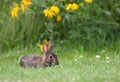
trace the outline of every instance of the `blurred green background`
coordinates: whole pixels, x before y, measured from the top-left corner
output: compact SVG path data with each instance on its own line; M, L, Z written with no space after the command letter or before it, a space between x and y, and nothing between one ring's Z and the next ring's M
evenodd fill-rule
M42 41L47 38L51 38L53 41L55 45L66 46L70 46L75 47L79 45L80 47L85 49L86 50L100 50L106 47L109 47L120 48L120 0L93 0L93 2L89 4L87 3L83 0L73 0L79 5L79 9L75 11L66 11L64 6L70 2L69 0L32 0L33 4L28 7L30 8L26 10L24 14L20 13L18 17L13 19L11 16L10 11L14 1L20 4L20 0L0 0L0 51L4 51L15 48L21 48L33 46L36 46L36 44ZM62 20L60 22L56 22L55 19L57 18L47 19L44 15L43 10L53 4L57 4L59 6L60 10L60 15L62 16ZM83 5L80 4L82 3Z
M13 19L10 12L13 7L14 1L20 6L23 0L0 0L0 82L57 82L120 82L120 77L119 79L120 73L120 35L120 0L93 0L92 3L88 3L83 0L74 0L75 3L79 5L78 9L74 11L72 10L66 11L67 4L70 4L70 0L30 0L33 2L23 14L20 9L17 17ZM28 68L24 69L20 67L19 63L22 56L33 53L33 54L37 54L42 55L42 53L37 46L37 43L42 43L45 38L51 38L54 44L53 49L53 53L57 54L60 64L56 66L49 67L45 69L43 68L36 69L32 68ZM49 19L45 17L43 12L46 8L50 7L55 4L61 9L59 14L62 18L62 20L58 22L56 20L57 15Z

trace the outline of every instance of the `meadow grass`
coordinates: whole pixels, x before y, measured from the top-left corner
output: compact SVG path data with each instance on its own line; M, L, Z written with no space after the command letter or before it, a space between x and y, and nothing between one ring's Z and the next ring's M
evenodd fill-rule
M69 50L66 53L66 48L62 48L64 49L63 51L59 51L58 48L53 50L58 54L58 56L60 64L59 66L56 66L44 68L22 68L19 65L19 61L22 56L26 54L33 53L41 54L37 48L26 48L24 49L16 49L8 51L9 52L0 53L0 82L119 82L120 80L119 75L120 77L120 63L119 58L120 60L120 54L113 51L108 51L104 50L99 53L101 54L93 53L80 53L79 49ZM96 59L96 55L99 56L101 57L99 58L98 56Z

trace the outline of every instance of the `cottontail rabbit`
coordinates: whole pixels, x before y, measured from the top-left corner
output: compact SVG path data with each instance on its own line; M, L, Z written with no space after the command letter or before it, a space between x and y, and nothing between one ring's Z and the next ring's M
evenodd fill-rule
M20 66L23 67L45 67L53 65L58 65L59 63L57 56L58 55L55 55L52 51L52 43L48 44L43 44L43 54L44 52L43 56L36 55L34 54L30 54L22 57L22 59L20 61Z

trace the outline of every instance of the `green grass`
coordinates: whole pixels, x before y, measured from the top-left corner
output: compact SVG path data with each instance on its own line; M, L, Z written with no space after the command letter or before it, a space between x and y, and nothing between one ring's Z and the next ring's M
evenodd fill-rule
M58 48L53 50L58 53L58 57L61 65L52 67L44 68L37 68L39 69L32 68L28 68L24 69L19 66L19 61L23 54L36 53L40 54L39 50L35 48L29 48L31 49L24 48L26 49L18 49L7 51L9 52L0 53L0 82L120 82L120 77L119 79L120 73L120 63L119 58L120 60L120 54L113 51L107 51L105 50L99 53L98 55L100 55L100 58L96 58L97 53L87 54L89 53L80 53L78 49L74 50L68 50L66 53L66 50L60 51ZM106 60L106 56L110 58ZM84 57L81 57L82 56Z

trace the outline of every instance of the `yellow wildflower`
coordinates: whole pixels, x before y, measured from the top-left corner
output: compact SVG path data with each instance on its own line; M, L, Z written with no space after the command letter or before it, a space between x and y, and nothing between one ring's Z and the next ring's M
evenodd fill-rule
M86 3L92 3L92 0L85 0Z
M21 5L22 13L24 13L27 8L27 6L26 6L22 3Z
M49 9L51 8L48 8L43 11L43 12L45 16L46 17L51 18L56 14L54 12Z
M54 5L52 6L51 6L50 10L54 12L56 14L58 14L60 11L59 7L55 5Z
M13 4L13 8L11 10L11 14L12 18L17 17L18 17L19 7L17 3L15 1Z
M25 5L31 5L32 3L32 1L30 0L22 0L21 4L22 3Z
M62 18L61 15L57 15L56 21L59 22L63 19Z
M52 18L54 16L56 15L54 14L58 14L60 11L59 7L55 5L52 6L44 10L43 12L45 16L45 17Z
M67 5L66 10L70 10L71 8L72 3L71 5L71 3Z
M51 43L50 40L51 39L46 39L44 40L45 44L49 45Z
M32 1L30 0L22 0L21 3L22 14L23 13L24 13L27 8L28 10L28 6L32 4Z
M37 46L41 49L39 50L43 51L43 45L38 43Z
M77 10L79 7L79 5L75 3L72 2L68 4L66 8L66 10Z

